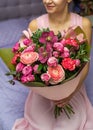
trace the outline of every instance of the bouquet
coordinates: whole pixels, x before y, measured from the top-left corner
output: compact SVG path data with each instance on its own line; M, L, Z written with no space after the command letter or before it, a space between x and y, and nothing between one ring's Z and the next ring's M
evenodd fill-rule
M14 69L7 73L7 75L13 75L14 79L15 79L28 86L40 87L42 86L46 87L51 87L59 84L63 84L63 83L68 81L77 76L84 66L89 60L88 56L89 52L89 48L87 40L84 33L80 27L76 27L78 28L70 28L62 34L59 32L56 36L49 28L39 29L32 33L29 29L22 32L25 34L24 37L17 42L12 49L13 56L11 60L12 63L15 69ZM68 103L67 105L61 108L57 106L55 106L55 117L56 117L61 114L59 113L64 111L66 111L65 112L69 118L70 117L69 115L73 113L74 113L72 106ZM14 80L9 81L14 84Z

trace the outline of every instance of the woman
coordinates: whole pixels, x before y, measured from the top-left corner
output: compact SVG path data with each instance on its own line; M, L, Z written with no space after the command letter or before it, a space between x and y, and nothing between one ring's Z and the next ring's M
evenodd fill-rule
M65 93L66 97L65 97L58 101L51 101L31 91L28 96L25 106L25 109L24 118L17 120L12 129L13 130L93 130L93 117L91 116L93 112L93 109L89 101L87 96L83 85L82 84L88 72L89 64L87 64L81 72L81 77L78 83L78 85L76 85L72 83L71 87L65 86L65 89L68 89L67 93ZM89 44L91 43L91 24L89 20L78 15L73 13L71 13L68 11L68 7L70 3L73 0L43 0L43 3L46 9L47 13L47 14L41 16L34 20L30 22L29 27L31 31L35 31L39 28L44 28L48 27L55 32L56 35L58 32L58 31L62 32L65 28L65 30L72 26L81 26L84 31L85 31ZM57 119L55 119L54 114L54 106L55 104L61 107L62 106L67 104L69 101L73 107L75 114L70 117L72 118L68 119L65 114L66 113L62 113ZM64 89L63 88L63 92L64 94Z

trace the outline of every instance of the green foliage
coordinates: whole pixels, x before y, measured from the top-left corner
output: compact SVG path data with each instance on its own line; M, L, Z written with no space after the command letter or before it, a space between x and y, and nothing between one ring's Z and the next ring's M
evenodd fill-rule
M61 32L58 32L57 36L60 41L62 39L62 35Z
M39 64L38 71L41 71L43 68L43 64Z
M28 87L34 87L32 86L37 87L45 87L46 85L42 82L30 82L23 84Z
M81 43L80 48L76 57L77 58L81 60L81 62L88 62L89 60L88 56L89 54L89 49L88 44L84 43L85 44L82 44Z

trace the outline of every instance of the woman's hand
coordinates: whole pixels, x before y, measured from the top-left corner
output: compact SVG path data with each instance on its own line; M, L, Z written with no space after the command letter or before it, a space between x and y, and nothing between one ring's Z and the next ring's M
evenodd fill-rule
M59 100L53 100L54 104L58 106L58 107L62 107L70 103L68 102L72 99L73 95L71 95L66 98Z

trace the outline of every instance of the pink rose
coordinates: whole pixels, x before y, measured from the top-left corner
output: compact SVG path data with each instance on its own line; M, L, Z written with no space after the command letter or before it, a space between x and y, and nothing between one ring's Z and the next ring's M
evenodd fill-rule
M71 71L75 70L76 65L76 61L73 59L69 58L65 58L61 61L63 62L61 63L64 68L64 69L68 70L67 69Z
M48 66L54 67L57 66L58 62L58 60L54 57L50 57L47 62Z
M56 51L62 52L64 47L62 43L60 42L56 42L56 44L55 42L53 46Z
M51 78L49 82L52 84L56 84L64 80L65 78L65 72L61 65L59 64L55 67L48 67L48 73L51 77Z
M25 66L25 65L20 62L20 63L17 64L16 69L17 72L21 72Z
M66 58L70 56L71 55L67 52L65 52L61 54L62 58Z
M34 75L30 74L28 75L27 76L27 80L28 82L32 82L36 80L35 79Z
M20 61L24 64L31 64L38 60L39 56L40 55L36 52L31 52L27 51L29 52L23 52L20 57Z
M61 53L62 58L65 58L70 56L69 49L66 47L64 47L64 50L62 54Z
M28 65L29 66L25 66L22 71L23 75L25 75L25 76L29 74L32 74L32 67Z
M27 77L23 75L21 78L21 82L24 83L28 82Z
M24 83L31 82L35 80L35 79L34 75L28 74L30 75L25 76L24 74L21 78L21 82Z
M41 76L42 81L47 82L49 81L51 77L50 76L48 73L43 73Z
M66 44L66 39L62 39L61 42L61 43L64 47Z
M59 57L60 52L56 51L53 51L53 56L57 58Z

